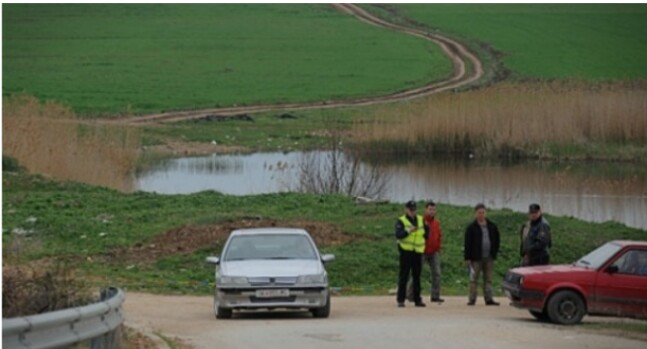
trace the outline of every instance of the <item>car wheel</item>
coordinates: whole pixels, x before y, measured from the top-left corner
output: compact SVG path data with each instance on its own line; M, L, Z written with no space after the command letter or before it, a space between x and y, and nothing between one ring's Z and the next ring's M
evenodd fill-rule
M546 322L550 320L548 315L546 311L539 311L529 310L529 313L535 318L539 321L544 322Z
M329 317L330 312L331 308L330 294L328 294L326 301L326 305L322 307L316 308L311 310L313 317L318 318L325 318Z
M558 324L571 325L580 322L586 312L586 307L580 295L572 291L564 290L565 291L560 291L554 294L550 299L547 306L547 313L551 321Z
M213 302L215 317L218 319L230 319L232 316L233 310L231 309L220 307L218 306L219 302L218 301L217 295L215 292Z
M216 309L216 313L215 315L217 319L229 319L232 317L232 313L233 313L232 309L223 308L221 307L217 307Z

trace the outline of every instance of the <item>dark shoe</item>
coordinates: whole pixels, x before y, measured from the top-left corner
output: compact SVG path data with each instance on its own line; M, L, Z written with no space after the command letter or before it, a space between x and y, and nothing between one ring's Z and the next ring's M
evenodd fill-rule
M466 304L469 306L474 306L475 305L475 301L470 301Z
M415 307L426 307L426 304L421 301L420 302L416 302L415 305Z
M498 306L501 304L493 300L489 300L484 303L488 306Z
M403 308L401 307L405 307L405 303L403 302L398 302L397 306Z
M442 303L445 301L444 299L440 298L431 298L431 302Z

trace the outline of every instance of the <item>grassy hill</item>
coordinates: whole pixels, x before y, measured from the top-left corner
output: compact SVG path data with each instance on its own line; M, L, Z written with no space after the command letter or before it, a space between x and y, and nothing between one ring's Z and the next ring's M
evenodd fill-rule
M606 80L647 78L647 43L644 39L647 35L647 6L643 4L414 4L410 5L394 5L395 9L402 15L431 28L460 37L472 42L473 46L487 45L503 54L503 65L517 78Z
M71 106L79 114L132 113L265 103L314 101L386 94L438 80L451 74L451 64L438 47L426 41L365 24L326 5L232 5L210 4L189 5L59 4L3 4L3 95L23 92L44 100L56 100Z
M144 113L158 111L265 103L296 102L349 98L390 93L440 79L451 74L451 65L436 46L422 40L368 25L324 5L173 5L3 4L3 95L25 92L43 100L56 100L71 106L81 114ZM621 4L417 4L393 6L401 15L429 27L467 40L475 47L489 46L502 54L503 66L517 78L606 80L647 78L647 43L643 39L647 34L647 6Z

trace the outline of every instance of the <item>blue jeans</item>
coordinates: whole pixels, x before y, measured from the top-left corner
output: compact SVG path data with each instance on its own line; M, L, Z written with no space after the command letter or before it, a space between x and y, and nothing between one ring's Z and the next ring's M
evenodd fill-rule
M430 267L431 281L431 298L434 299L440 298L441 278L441 257L440 250L432 254L424 255L424 259Z
M441 280L441 255L440 250L432 254L426 254L422 255L422 264L426 263L430 266L431 282L431 298L433 299L440 298ZM407 288L407 300L412 301L414 300L413 293L413 284L410 278Z

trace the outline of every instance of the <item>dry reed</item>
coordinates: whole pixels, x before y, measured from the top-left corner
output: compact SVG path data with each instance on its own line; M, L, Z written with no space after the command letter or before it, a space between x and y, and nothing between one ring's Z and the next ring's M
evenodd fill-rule
M36 98L25 95L3 98L3 153L17 159L21 166L32 172L48 175L58 179L69 180L110 187L125 191L132 190L133 175L140 138L137 130L120 127L80 122L70 109L53 102L40 103Z
M475 153L479 155L505 155L540 156L541 148L546 145L565 145L598 143L631 144L644 145L647 141L647 88L642 84L610 84L588 85L577 83L505 83L482 89L466 92L435 95L408 103L378 109L371 121L356 124L353 129L355 146L364 153L376 152L393 154L412 153Z

